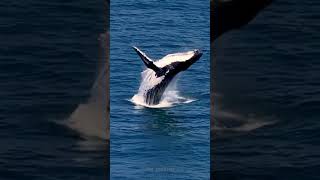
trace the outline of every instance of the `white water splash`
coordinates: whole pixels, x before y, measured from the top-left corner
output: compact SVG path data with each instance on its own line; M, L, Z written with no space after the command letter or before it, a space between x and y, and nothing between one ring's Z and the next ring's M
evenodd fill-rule
M214 106L214 111L212 115L211 115L213 119L211 122L212 123L211 128L213 131L224 134L224 133L228 134L229 133L244 133L253 131L264 127L273 125L277 122L277 118L275 116L269 115L261 115L263 114L257 112L247 113L241 112L231 109L226 110L226 108L221 108L218 106L223 104L223 95L221 94L216 94L215 96L215 100L216 102Z
M232 112L228 112L219 110L214 112L215 113L214 124L215 124L212 128L212 130L224 132L249 132L267 126L272 125L276 123L275 117L271 116L264 116L262 117L254 114L244 115Z
M107 72L105 61L106 61L106 54L107 42L108 34L104 34L100 36L100 41L102 50L100 60L99 69L99 73L91 90L90 96L87 102L79 105L78 106L68 119L65 124L72 129L78 132L87 138L91 137L101 139L109 139L107 116L107 91L106 85L107 81L107 76L106 72Z
M148 81L142 81L138 93L133 96L129 101L130 101L136 105L135 107L136 109L140 109L145 107L152 108L169 108L179 104L185 104L190 103L196 101L196 99L189 98L181 96L178 90L177 89L177 81L178 77L172 80L172 81L166 89L159 104L155 105L150 105L145 103L144 90L144 85L146 86L150 86L153 82L148 83Z

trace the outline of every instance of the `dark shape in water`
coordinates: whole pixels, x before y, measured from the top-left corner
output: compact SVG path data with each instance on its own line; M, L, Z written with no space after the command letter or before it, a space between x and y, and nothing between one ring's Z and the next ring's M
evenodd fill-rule
M141 90L141 86L148 87L142 90L143 92L144 102L149 105L155 105L160 103L163 94L165 90L174 77L180 72L186 70L202 56L202 52L198 50L189 51L184 53L169 54L160 60L155 62L144 53L136 47L133 47L144 63L148 69L145 71L150 71L147 78L147 82L142 82L140 86L140 92ZM142 83L149 83L149 86L144 86L146 85Z
M212 9L211 14L211 23L214 23L210 26L212 27L211 34L211 41L213 41L221 35L226 32L230 30L239 28L248 23L263 9L269 5L273 0L211 0L211 5Z

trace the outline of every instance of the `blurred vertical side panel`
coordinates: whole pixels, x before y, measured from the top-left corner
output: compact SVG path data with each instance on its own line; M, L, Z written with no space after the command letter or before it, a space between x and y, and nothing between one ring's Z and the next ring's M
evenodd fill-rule
M106 166L108 174L107 175L107 179L110 179L110 138L110 100L109 83L110 77L109 66L110 68L109 62L110 64L110 47L109 38L110 20L110 0L106 0L106 9L107 15L106 13L107 31L106 40L107 44L106 48L107 58L106 57L107 63L107 79L106 77L107 85L106 89L107 93L107 97L106 95L107 101L107 114L106 118L107 124L107 138L108 136L107 143L108 144L107 151L108 149L107 155Z
M106 117L106 121L107 145L106 163L107 179L110 179L110 93L109 89L110 77L109 66L110 68L110 40L109 36L110 22L110 0L105 0L105 4L106 16L105 15L106 21L105 19L106 25L106 33L105 37L106 47L105 45L106 53L106 75L105 73L106 79L106 105L107 110Z
M66 179L70 180L83 179L109 179L109 129L108 76L109 42L108 38L109 20L109 0L88 0L70 1L52 0L48 1L36 0L14 1L2 0L0 4L0 113L0 179Z
M240 35L242 28L250 22L263 10L272 3L272 0L211 0L210 26L211 46L211 136L211 179L238 179L242 172L234 170L241 162L231 158L234 156L239 158L244 157L240 154L234 153L238 149L232 149L234 144L239 144L237 137L243 135L247 135L248 132L269 124L271 122L262 122L252 121L255 112L244 112L244 107L251 109L252 104L246 102L250 99L243 98L243 92L241 95L241 90L246 93L247 82L243 79L239 78L241 76L235 74L240 74L238 68L240 64L246 66L246 60L237 61L241 55L240 53L244 53L250 49L245 47L251 44L243 40L233 41L235 39L245 37ZM227 47L237 43L239 52L234 49L228 49ZM227 151L225 147L230 147ZM228 78L233 76L235 79ZM238 30L236 31L228 32L232 30ZM252 48L255 52L257 49ZM232 59L235 61L228 61ZM239 104L236 104L237 100Z

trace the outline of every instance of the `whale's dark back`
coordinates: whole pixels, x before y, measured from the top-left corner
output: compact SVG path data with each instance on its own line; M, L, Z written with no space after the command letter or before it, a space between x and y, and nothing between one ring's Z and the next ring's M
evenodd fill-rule
M211 14L211 41L213 41L221 35L226 32L230 30L239 28L244 25L245 25L257 15L259 11L260 11L269 5L273 0L231 0L227 1L221 0L211 0L211 5L212 9Z

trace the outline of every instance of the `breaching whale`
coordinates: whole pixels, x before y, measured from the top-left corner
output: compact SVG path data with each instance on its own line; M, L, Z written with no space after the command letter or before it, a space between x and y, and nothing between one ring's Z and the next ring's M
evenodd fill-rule
M145 104L150 105L154 105L159 104L164 93L169 84L176 75L182 71L186 70L202 56L202 52L197 49L190 51L179 53L170 54L157 61L154 61L146 55L146 54L136 47L132 47L140 57L143 62L147 68L147 69L142 72L142 81L140 85L139 92L143 98Z

